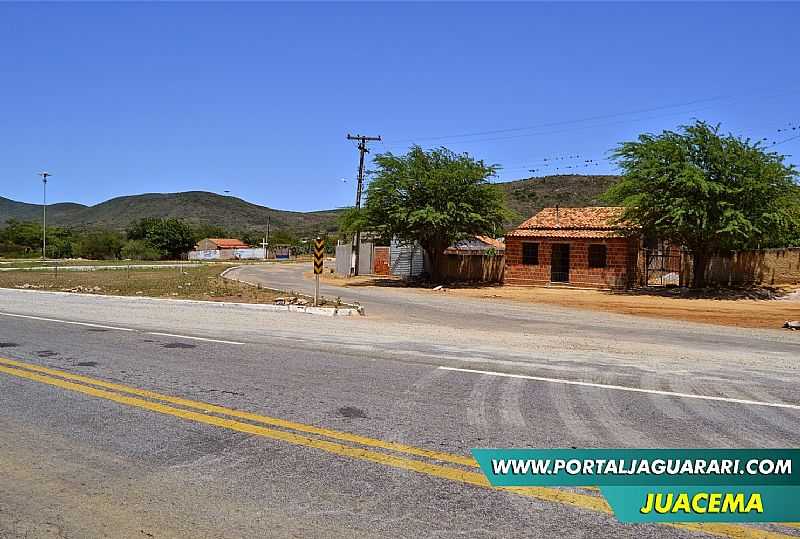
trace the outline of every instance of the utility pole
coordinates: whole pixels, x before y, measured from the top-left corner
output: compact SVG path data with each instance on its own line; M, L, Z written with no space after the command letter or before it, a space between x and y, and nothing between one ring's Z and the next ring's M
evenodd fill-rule
M47 206L46 197L46 192L47 178L52 175L45 171L38 173L42 177L43 185L43 235L42 258L43 260L46 259L46 204Z
M382 141L381 136L370 136L354 135L347 134L347 140L355 140L359 141L358 148L360 154L356 198L356 209L360 209L361 205L361 198L363 186L364 164L365 154L369 152L367 146L367 142L372 141ZM351 269L352 275L358 275L359 271L360 245L360 229L356 229L353 245L353 265Z
M266 231L266 235L264 240L261 244L265 251L265 254L264 259L267 260L268 258L269 237L270 233L270 226L271 216L268 215L268 219Z

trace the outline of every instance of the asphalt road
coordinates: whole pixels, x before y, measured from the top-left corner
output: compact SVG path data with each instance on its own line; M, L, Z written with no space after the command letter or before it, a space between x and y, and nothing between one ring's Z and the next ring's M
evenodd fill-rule
M689 537L703 534L695 528L621 525L607 514L593 491L544 489L524 495L487 489L468 457L471 447L797 447L800 442L800 402L797 393L800 334L774 331L737 330L545 308L533 312L511 305L490 308L475 301L402 295L405 291L387 291L397 306L362 296L368 316L338 319L295 313L275 313L242 306L0 290L0 537L647 537ZM716 527L704 531L744 537L774 533L800 535L797 528L768 525L744 529Z

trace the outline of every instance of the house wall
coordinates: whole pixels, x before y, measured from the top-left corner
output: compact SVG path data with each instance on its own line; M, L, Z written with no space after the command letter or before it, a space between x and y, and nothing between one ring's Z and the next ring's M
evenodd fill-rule
M637 248L638 240L625 238L610 238L588 239L571 238L559 239L547 237L517 237L511 236L506 238L506 253L504 283L519 285L541 285L550 283L551 275L551 263L552 243L566 243L570 245L570 264L569 285L605 288L626 288L631 285L636 273ZM589 244L605 244L607 248L606 268L588 268L588 248ZM522 244L525 242L539 243L538 265L522 265Z
M249 248L247 249L226 249L198 250L192 251L188 253L188 260L226 260L249 259L264 259L265 252L263 248Z

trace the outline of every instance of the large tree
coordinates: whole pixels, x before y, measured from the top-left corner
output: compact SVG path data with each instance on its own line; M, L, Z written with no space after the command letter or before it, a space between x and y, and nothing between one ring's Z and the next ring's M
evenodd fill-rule
M194 248L195 242L193 231L191 226L179 219L169 218L143 218L130 224L126 231L127 239L132 240L142 240L161 253L161 257L176 259Z
M624 172L622 180L606 193L607 200L627 207L623 218L641 226L645 233L686 247L692 256L693 264L692 287L705 287L705 275L711 257L735 250L785 245L798 226L798 190L795 167L784 164L782 155L767 151L759 143L720 133L719 125L714 126L699 121L692 125L682 126L677 132L665 131L658 135L642 134L636 141L624 142L615 149L614 158Z
M467 235L482 234L492 235L501 233L503 223L509 215L502 192L490 183L498 168L494 165L488 165L465 154L457 154L445 148L439 148L426 151L415 145L406 155L380 154L373 159L377 169L371 172L371 182L367 188L365 208L362 212L351 212L342 220L346 228L367 228L404 242L418 242L429 256L431 276L435 281L440 277L441 261L444 250L455 241Z

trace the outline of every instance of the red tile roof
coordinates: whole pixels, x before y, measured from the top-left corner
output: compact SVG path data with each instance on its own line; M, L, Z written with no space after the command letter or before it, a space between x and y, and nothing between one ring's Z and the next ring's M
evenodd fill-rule
M486 236L477 235L475 238L493 247L498 250L505 250L505 243L501 240L496 239Z
M540 237L563 238L611 238L623 236L622 229L606 230L578 229L517 229L507 234L507 237Z
M620 221L625 208L619 207L550 208L545 208L523 223L515 230L509 233L508 236L516 236L529 237L533 236L575 238L593 238L618 237L635 228L632 224Z
M250 248L247 244L238 239L209 238L208 241L212 242L220 248L223 249Z

